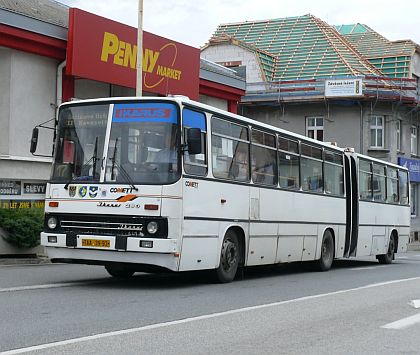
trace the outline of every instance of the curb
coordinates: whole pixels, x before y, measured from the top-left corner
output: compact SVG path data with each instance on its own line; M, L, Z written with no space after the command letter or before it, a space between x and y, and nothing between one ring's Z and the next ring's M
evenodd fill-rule
M38 265L51 264L51 263L49 259L45 257L27 258L1 258L0 256L0 268L1 266L22 265Z

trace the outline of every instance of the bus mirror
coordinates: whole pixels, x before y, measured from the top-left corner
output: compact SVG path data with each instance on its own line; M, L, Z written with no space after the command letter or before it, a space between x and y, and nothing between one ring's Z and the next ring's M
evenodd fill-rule
M35 153L37 147L38 139L39 129L36 127L35 127L32 132L32 136L31 140L30 151L32 154Z
M188 153L191 155L199 154L202 153L201 130L200 128L188 128L187 133Z

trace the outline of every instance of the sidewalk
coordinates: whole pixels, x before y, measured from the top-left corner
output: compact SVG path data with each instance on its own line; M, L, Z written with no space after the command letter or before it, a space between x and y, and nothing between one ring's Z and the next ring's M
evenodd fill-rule
M0 267L2 266L17 265L30 265L49 264L50 260L45 256L38 256L36 255L29 257L26 255L22 255L21 257L17 255L12 255L8 256L0 255Z
M408 246L408 250L411 251L420 251L420 241L416 241L416 242L409 243Z

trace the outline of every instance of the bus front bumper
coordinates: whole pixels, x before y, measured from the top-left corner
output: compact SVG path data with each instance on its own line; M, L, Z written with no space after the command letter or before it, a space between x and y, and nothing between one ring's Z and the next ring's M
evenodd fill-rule
M112 236L80 235L71 235L56 233L49 233L41 232L41 245L45 246L49 257L53 262L54 259L65 260L77 260L81 263L86 260L86 264L96 262L99 264L106 264L107 262L128 263L140 264L158 266L174 271L178 271L179 259L179 252L178 241L175 239L168 239L127 237L122 241Z

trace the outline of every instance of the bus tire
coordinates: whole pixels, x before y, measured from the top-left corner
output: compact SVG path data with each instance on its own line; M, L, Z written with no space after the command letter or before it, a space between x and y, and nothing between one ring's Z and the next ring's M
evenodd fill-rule
M391 264L394 258L395 248L395 241L394 234L392 234L390 238L389 243L388 250L386 254L377 255L376 257L380 264Z
M233 230L228 230L223 240L221 250L219 267L215 271L216 280L221 283L226 283L230 282L234 279L239 265L240 257L240 250L239 245L238 238L236 234Z
M112 277L120 279L127 279L133 276L134 272L134 271L123 266L115 265L106 265L105 268L106 270Z
M321 254L320 259L316 261L316 269L319 271L327 271L331 268L333 260L334 260L334 240L332 234L330 230L326 230L323 237L321 248Z

